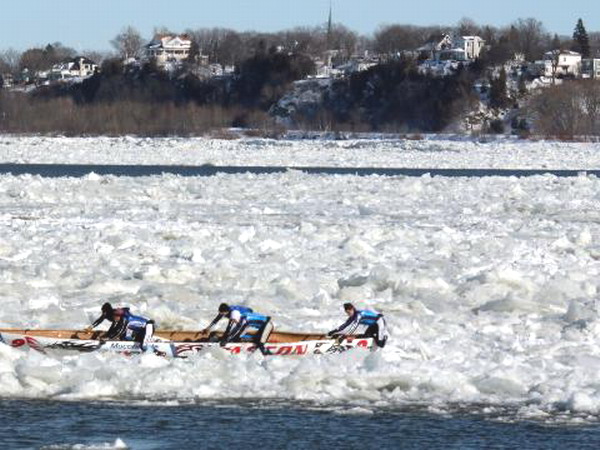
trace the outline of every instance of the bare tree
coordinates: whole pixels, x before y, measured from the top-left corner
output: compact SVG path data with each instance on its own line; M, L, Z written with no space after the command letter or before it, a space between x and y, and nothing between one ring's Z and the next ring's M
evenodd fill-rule
M517 51L525 55L526 60L535 60L540 58L544 52L549 46L551 38L540 21L533 18L519 19L513 24L512 29L513 35L516 40Z
M49 68L47 63L45 54L43 49L37 48L32 48L34 49L29 49L22 53L19 63L19 70L27 69L31 72L34 72L47 69Z
M481 34L481 28L475 21L467 17L463 17L457 24L455 29L457 34L461 36L472 36Z
M590 56L596 58L600 55L600 32L590 32L589 34L590 48Z
M572 94L571 89L560 86L555 86L546 89L534 99L532 104L534 112L535 122L534 122L536 131L543 134L565 138L573 138L577 133L577 127L580 121L580 111L576 100Z
M75 56L75 51L57 42L58 43L50 44L43 48L35 48L29 49L22 53L20 56L18 65L20 70L27 69L32 72L48 70L55 64L65 61Z
M246 58L247 57L259 54L263 54L282 45L281 41L276 34L265 33L245 32L240 35L240 38L243 44L244 51L242 52Z
M355 52L358 54L365 54L365 52L372 52L374 49L374 39L368 36L362 35L358 35L356 45Z
M9 49L0 53L0 73L10 73L14 75L18 72L21 55L19 52L13 49Z
M560 58L561 50L559 49L555 49L557 50L553 50L549 53L551 54L551 58L550 62L551 66L552 84L555 85L559 67L560 67Z
M309 53L312 46L312 35L311 28L307 27L298 27L296 28L279 32L277 36L281 43L287 51L292 52L305 53Z
M53 64L65 61L76 56L76 51L72 48L65 46L61 42L57 42L47 45L45 49L48 55L49 61Z
M374 41L375 51L382 54L394 54L408 50L414 50L424 44L422 29L409 25L391 25L380 27L375 34Z
M318 27L299 27L280 33L281 39L285 48L294 53L300 53L316 57L321 56L327 48L326 38L323 34L323 30Z
M215 53L216 61L225 65L235 65L240 63L245 57L243 41L238 33L231 31L225 35L219 43Z
M130 26L128 26L111 41L111 45L117 50L123 59L136 58L141 56L143 41L142 37L136 29Z
M231 35L238 35L235 31L223 28L203 28L195 30L187 30L185 34L189 34L198 45L200 54L208 56L209 62L216 63L221 63L222 54L221 47L224 42L231 39Z
M355 52L358 36L355 32L340 24L334 24L329 35L329 42L330 50L340 50L345 58L351 57ZM326 35L326 29L324 35Z
M106 60L110 58L109 54L105 52L101 52L93 50L86 50L88 51L83 51L81 54L86 57L95 62L96 64L100 65Z
M600 82L595 80L582 80L566 83L560 86L554 86L544 89L533 98L530 106L533 113L535 130L540 133L569 139L579 135L600 135L600 125L598 118L600 111Z
M584 133L590 135L596 135L600 134L600 82L595 80L586 80L581 82L580 87L585 130Z
M496 44L500 36L500 33L498 29L492 26L487 25L482 27L480 31L480 35L485 42L489 45L492 46Z

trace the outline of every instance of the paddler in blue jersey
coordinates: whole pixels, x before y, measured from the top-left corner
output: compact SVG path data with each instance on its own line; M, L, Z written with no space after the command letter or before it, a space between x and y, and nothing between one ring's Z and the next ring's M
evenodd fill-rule
M142 350L145 351L152 339L154 331L154 321L140 316L133 315L128 307L117 308L113 308L111 304L107 302L102 305L102 315L94 321L90 328L94 328L105 320L112 322L110 327L106 334L107 339L134 341L140 343Z
M352 303L344 303L344 310L349 317L341 326L329 332L327 336L332 336L339 337L351 335L357 330L359 326L366 326L365 332L359 336L363 337L373 337L377 345L382 348L384 347L388 338L385 321L383 314L370 310L357 310Z
M244 339L253 341L264 355L267 353L264 345L267 341L273 329L273 325L270 317L260 314L254 312L251 308L237 305L231 306L223 302L219 307L217 315L204 331L209 332L222 318L227 317L229 321L220 341L222 346L229 342L239 342ZM248 332L255 329L255 333Z

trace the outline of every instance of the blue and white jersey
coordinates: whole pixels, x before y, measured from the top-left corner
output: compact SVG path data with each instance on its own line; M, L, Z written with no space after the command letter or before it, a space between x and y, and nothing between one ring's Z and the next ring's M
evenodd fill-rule
M229 311L226 313L221 313L220 311L206 329L209 330L213 329L222 318L225 317L235 322L240 323L244 317L248 314L252 313L253 311L251 308L239 305L229 306Z
M257 313L248 313L245 318L248 324L248 326L256 327L261 326L270 319L269 318L268 316Z
M245 317L249 314L253 313L253 310L251 308L239 305L234 305L236 306L230 306L230 310L228 314L229 318L237 321L241 318Z
M262 330L263 326L271 319L269 317L261 314L255 313L248 313L244 320L246 326L244 330L244 334L242 334L241 338L250 338L254 337L254 333L248 333L247 331L257 330L255 331ZM243 321L241 325L244 325Z
M251 333L247 333L246 331L260 330L269 320L268 316L253 312L250 308L240 307L231 307L229 315L229 319L237 323L231 330L231 335L235 335L243 329L244 334L239 337L243 338L250 338L254 335Z
M374 325L377 321L383 315L374 311L368 310L357 310L358 316L358 325L364 325L369 326Z
M345 335L349 335L354 334L359 326L363 326L368 327L377 324L377 321L383 317L383 315L375 311L369 310L356 310L354 314L348 318L348 320L334 331L336 333Z
M126 328L125 333L124 340L134 340L137 334L138 333L144 330L149 321L149 320L145 318L140 316L136 316L127 311L123 316L126 323Z

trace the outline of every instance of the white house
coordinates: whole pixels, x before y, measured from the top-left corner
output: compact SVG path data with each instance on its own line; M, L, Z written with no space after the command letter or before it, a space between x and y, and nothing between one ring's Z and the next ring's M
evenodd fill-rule
M431 60L450 61L471 61L478 58L485 45L485 41L478 36L460 36L452 38L449 35L445 34L427 43L423 46L417 49L422 55Z
M485 41L481 37L477 36L462 36L456 37L453 41L453 48L458 49L462 49L465 53L465 55L468 60L472 60L477 59L480 55L485 45Z
M187 59L190 53L192 42L190 38L186 35L157 35L151 42L146 45L146 57L155 59L159 66L164 66L170 62L179 62Z
M561 77L570 76L577 77L581 74L582 58L580 53L567 50L555 50L544 53L544 60L535 62L536 69L540 75L548 77Z
M581 74L582 78L591 79L600 79L600 59L595 58L593 59L582 59L581 66Z
M50 80L62 80L76 78L85 78L93 75L97 71L98 67L95 62L87 58L80 56L78 56L66 62L58 64L55 64L47 75Z
M436 59L440 51L452 49L453 45L452 38L447 34L443 34L435 37L424 45L416 50L428 59Z

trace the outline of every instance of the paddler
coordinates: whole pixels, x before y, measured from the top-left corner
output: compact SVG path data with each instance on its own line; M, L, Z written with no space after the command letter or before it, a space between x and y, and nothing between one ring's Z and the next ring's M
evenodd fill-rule
M231 306L225 303L221 303L218 309L218 314L204 331L209 332L222 318L227 317L229 321L220 341L222 346L229 342L239 342L243 339L248 339L257 344L257 346L263 354L267 353L264 345L267 341L273 329L273 325L269 316L256 313L250 308L245 306L235 305ZM252 330L257 330L252 335L248 332Z
M361 337L373 337L377 345L382 348L384 347L388 338L385 320L383 314L370 310L359 310L351 303L346 303L342 306L349 318L341 326L329 332L327 336L341 337L351 335L357 330L359 326L367 326Z
M132 315L129 307L113 308L111 304L107 302L102 305L102 315L94 321L90 328L94 328L105 320L112 322L110 327L106 334L107 339L134 341L140 343L142 350L146 351L154 333L154 321L140 316Z

